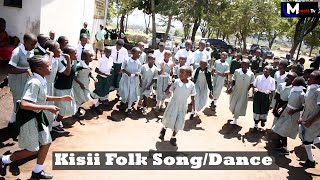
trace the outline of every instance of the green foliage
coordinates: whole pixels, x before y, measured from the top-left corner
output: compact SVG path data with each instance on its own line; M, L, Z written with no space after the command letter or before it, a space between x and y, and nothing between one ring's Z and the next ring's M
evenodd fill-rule
M320 38L319 40L320 34L320 28L319 26L315 29L305 37L304 42L307 46L312 47L316 47L320 46Z

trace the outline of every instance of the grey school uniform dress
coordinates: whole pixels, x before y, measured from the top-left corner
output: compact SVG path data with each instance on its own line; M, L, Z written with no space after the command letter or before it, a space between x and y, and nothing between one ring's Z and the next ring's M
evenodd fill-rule
M194 54L194 66L193 64L194 70L198 68L199 66L200 68L200 61L203 59L205 59L209 61L211 58L209 54L206 50L200 51L199 49L195 51Z
M58 69L60 58L53 58L52 60L51 71L50 75L45 77L47 84L47 95L50 96L54 96L54 83ZM56 115L48 111L44 111L49 121L50 124L50 126L55 119L56 117ZM48 100L47 105L54 105L54 103L53 101L49 101Z
M168 85L168 84L171 80L170 74L171 72L172 62L170 61L167 62L169 63L162 62L166 64L165 65L164 69L161 75L158 76L157 81L156 98L158 101L162 101L171 96L167 95L166 95L164 91L167 89ZM160 71L160 67L158 70Z
M280 71L276 71L274 75L274 78L276 83L276 87L277 89L280 84L285 82L286 77L288 73L286 72L282 75L280 75ZM274 106L276 102L276 100L274 99L276 92L275 93L274 91L272 100L271 105L271 107L275 107Z
M179 65L175 65L173 69L173 75L177 77L177 79L179 79L180 73L180 65L178 64Z
M208 100L209 93L208 84L205 73L206 70L204 71L199 70L199 75L198 73L197 79L195 84L195 88L197 93L195 96L195 110L198 112L200 112L205 106ZM211 72L210 74L210 80L211 78ZM195 72L198 70L196 69L194 72ZM195 77L195 75L192 76Z
M245 116L246 114L247 107L248 101L248 90L251 84L253 84L255 77L254 73L250 70L249 71L248 69L246 73L243 73L242 68L238 69L234 72L233 80L235 81L235 85L233 87L232 92L230 96L230 104L229 108L232 113L236 119L240 116Z
M23 149L25 149L29 151L38 151L40 148L39 144L41 145L45 145L51 143L52 141L49 129L48 127L42 124L41 124L43 128L43 131L39 131L38 128L38 123L35 117L29 121L24 124L20 127L20 133L18 138L19 142L19 147ZM44 105L46 104L47 92L46 80L42 77L39 75L35 73L32 77L30 77L24 89L24 92L22 98L24 100L26 100L38 105ZM38 113L41 111L34 111Z
M90 100L91 99L90 94L89 86L90 82L90 78L89 76L91 72L91 68L83 61L80 61L77 66L76 78L85 86L85 89L82 89L79 84L75 81L73 81L73 85L74 97L77 107L77 109L84 103Z
M173 91L173 96L166 109L163 116L162 122L165 126L166 127L176 131L182 130L184 128L185 120L185 116L187 113L187 101L190 96L194 96L196 95L196 91L194 83L188 79L188 83L185 84L179 79L175 81L171 87L172 93Z
M129 59L124 61L122 65L121 69L124 69L130 73L131 73L131 76L129 76L125 73L123 73L119 83L119 94L122 99L121 101L124 103L128 102L130 108L132 104L132 103L138 100L139 88L139 78L136 74L141 72L141 65L138 59L137 60L133 60L132 58Z
M305 95L305 102L304 111L301 118L302 120L302 125L300 125L299 134L300 139L303 141L309 142L313 142L315 138L319 135L320 129L320 120L319 120L314 123L308 128L304 127L303 123L311 120L320 110L320 86L318 85L310 85L307 90L306 94Z
M148 97L152 96L152 93L153 85L149 88L151 89L147 89L147 87L153 80L157 78L158 74L158 70L156 66L153 65L153 66L151 69L148 64L144 64L141 69L141 83L140 92L140 96L144 96Z
M225 77L223 77L219 75L215 75L213 78L213 95L214 99L218 99L222 91L222 89L224 85ZM215 71L223 74L228 73L229 73L229 64L225 62L223 63L219 60L217 60L214 65L214 67Z
M286 108L280 116L273 127L272 126L272 131L278 134L283 137L289 137L293 139L295 139L299 131L298 128L298 124L297 122L300 116L300 112L297 112L292 115L289 115L288 112L290 110L296 110L302 108L304 103L304 96L305 94L302 87L293 87L290 92L288 99L288 103Z
M276 94L277 92L280 96L280 100L283 101L277 106L283 106L283 103L287 103L288 102L288 98L291 90L292 89L292 85L288 86L286 86L286 82L279 84L276 90ZM278 119L278 117L274 117L274 121L272 125L273 127ZM276 106L275 108L277 108Z
M8 74L8 79L10 90L12 93L14 109L14 112L16 109L16 102L21 99L21 98L23 94L25 85L29 77L30 76L26 73L21 73L23 74ZM19 69L28 69L30 68L27 59L35 55L34 54L33 50L31 51L27 51L26 52L25 47L22 43L21 45L14 49L11 58L9 62L10 65Z
M73 78L75 74L77 66L77 60L73 60L71 64L71 71L69 76L65 76L63 73L67 67L63 64L66 64L66 59L61 59L63 60L59 61L58 69L60 69L59 73L57 75L57 79L56 79L54 87L55 87L54 91L55 95L59 97L68 95L72 97L74 97L74 93L72 87ZM64 116L71 116L75 114L77 110L76 107L76 103L74 99L72 101L68 102L63 102L57 101L56 100L55 105L60 108L59 115Z

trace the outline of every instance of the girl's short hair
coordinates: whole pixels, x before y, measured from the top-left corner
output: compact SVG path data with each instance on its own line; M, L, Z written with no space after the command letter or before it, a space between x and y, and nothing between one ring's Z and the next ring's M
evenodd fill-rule
M296 77L294 80L297 84L297 86L305 86L306 84L304 78L300 76Z
M57 42L53 40L50 40L46 41L46 42L44 46L44 50L45 49L49 48L49 51L52 51L53 50L55 45Z
M44 56L40 55L34 55L34 56L28 59L28 61L30 68L32 72L35 72L36 68L41 67L41 64L42 66Z

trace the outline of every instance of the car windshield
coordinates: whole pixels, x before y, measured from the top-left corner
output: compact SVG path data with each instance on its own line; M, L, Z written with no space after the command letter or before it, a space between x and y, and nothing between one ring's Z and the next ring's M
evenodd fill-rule
M156 38L160 39L161 41L164 37L165 33L156 33ZM168 38L166 39L171 40L172 40L172 38L170 34L168 34Z
M269 51L270 49L269 48L265 46L261 46L262 51L263 50L265 50Z

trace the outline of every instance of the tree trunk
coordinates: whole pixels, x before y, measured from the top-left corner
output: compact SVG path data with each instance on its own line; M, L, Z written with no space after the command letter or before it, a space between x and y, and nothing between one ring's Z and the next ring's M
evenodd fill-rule
M122 14L120 20L120 31L124 32L124 26L125 14Z
M199 19L199 16L194 22L193 29L192 30L191 41L194 42L195 40L196 33L200 25L201 21L201 19Z
M126 22L125 33L127 31L128 25L128 14L126 14Z
M156 48L156 24L155 20L156 22L155 17L155 0L151 0L151 4L152 20L152 48Z
M217 35L216 35L218 39L220 36L220 29L217 30Z
M168 21L166 31L164 35L163 42L167 42L166 41L168 37L168 35L170 31L172 21L173 15L170 14L168 17Z
M297 41L293 43L291 48L289 52L291 55L291 57L293 57L298 46L299 46L299 42Z
M269 44L269 48L271 49L275 40L277 36L277 34L275 31L272 38L268 40Z
M242 43L243 41L242 49L242 53L245 54L246 54L246 45L247 47L246 43L246 39L247 37L242 35Z
M312 51L314 47L315 46L311 45L309 55L310 58L312 54Z

